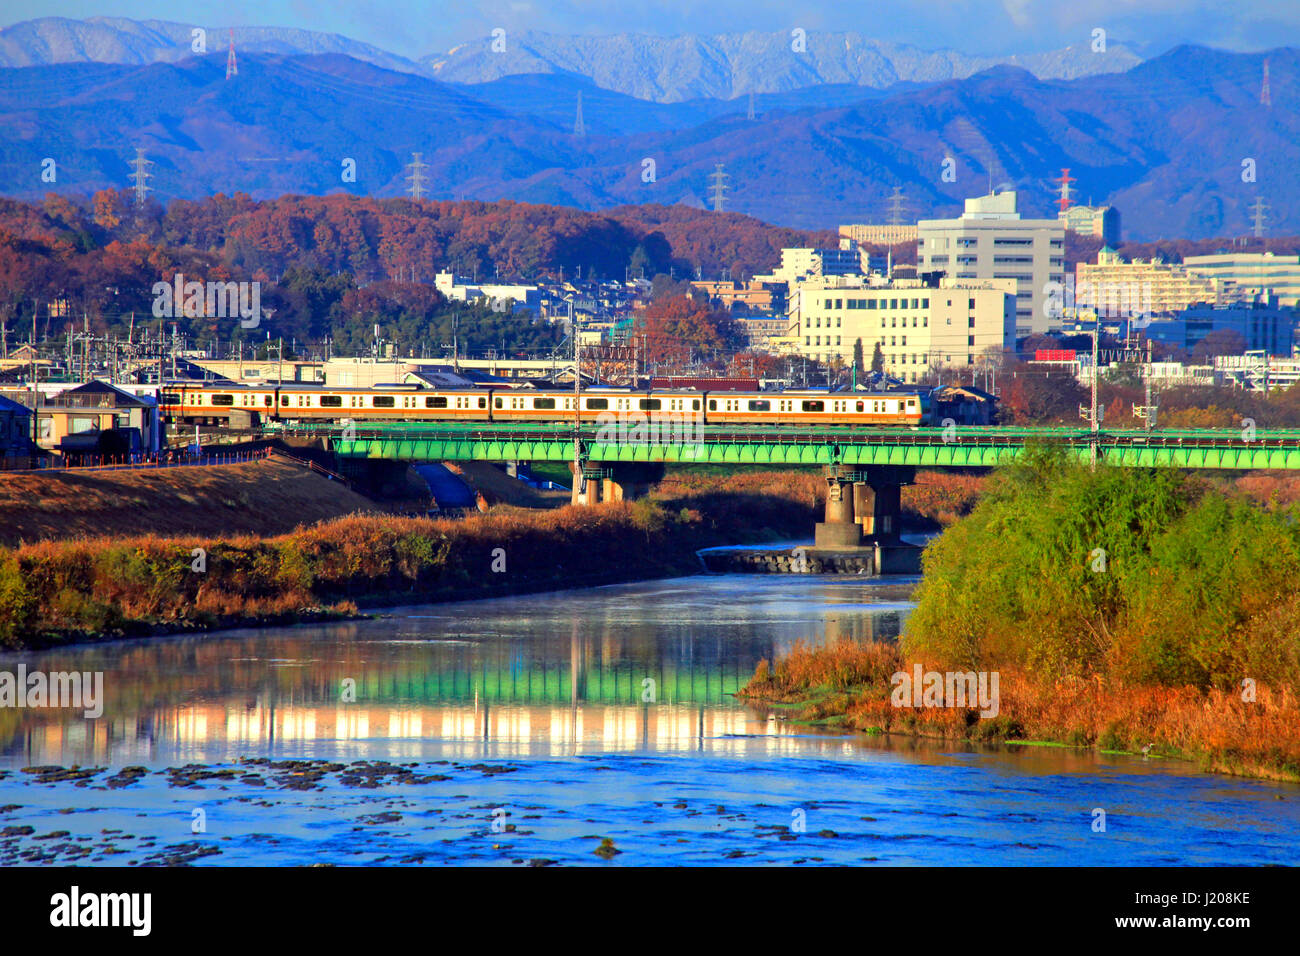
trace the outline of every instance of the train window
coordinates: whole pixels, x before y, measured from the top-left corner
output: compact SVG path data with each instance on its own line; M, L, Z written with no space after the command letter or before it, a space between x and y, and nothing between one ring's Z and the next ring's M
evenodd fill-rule
M290 396L281 394L280 399L280 403L282 406L290 404Z
M603 398L587 398L586 408L589 410L604 410L608 409L608 400Z
M645 411L656 411L661 409L661 400L657 399L641 399L639 402L639 409Z
M425 406L428 408L448 408L448 401L446 396L432 396L425 399Z
M909 408L915 408L917 404L916 399L909 399L907 403Z
M384 408L391 408L395 406L395 401L393 396L386 396L378 395L373 397L373 407Z
M234 397L232 394L214 394L212 397L212 404L215 406L232 406Z
M494 407L498 409L503 408L503 399L500 397L496 397L494 400Z
M865 407L865 403L862 401L856 401L856 411L860 413L864 411Z
M541 410L553 410L556 406L555 399L547 397L535 397L533 404L534 409Z
M708 409L711 411L717 411L717 403L715 399L710 399L708 403Z
M806 400L802 402L802 410L806 412L823 412L826 404L822 401L812 401Z
M320 407L337 408L342 406L342 396L332 395L322 395L320 398Z
M272 396L268 394L263 396L264 401L264 405L268 407L273 405Z
M485 397L480 397L478 400L478 408L482 409L487 407L487 402Z
M749 400L748 407L750 411L758 411L765 412L770 411L770 401L766 400Z
M701 406L699 398L692 400L692 410L699 411Z
M162 403L165 405L174 405L182 403L181 395L178 393L163 393L162 398Z

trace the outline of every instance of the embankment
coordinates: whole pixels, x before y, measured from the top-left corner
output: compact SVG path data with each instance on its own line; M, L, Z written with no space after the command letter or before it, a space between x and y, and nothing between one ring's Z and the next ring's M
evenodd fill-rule
M855 730L984 740L1035 741L1192 759L1209 770L1300 781L1300 598L1293 585L1300 572L1300 524L1296 508L1275 496L1264 505L1256 488L1192 478L1171 470L1082 469L1049 452L1036 452L993 478L972 514L949 527L927 550L916 604L899 645L836 645L819 649L800 648L773 666L764 662L742 694L751 700L786 706L795 717ZM918 664L923 674L998 675L996 715L941 694L923 702L895 696L894 674L913 674Z
M148 534L167 535L282 534L304 525L360 512L377 511L375 503L345 486L293 461L275 457L241 464L125 470L47 471L0 475L0 544L11 547L27 542L94 537L132 537Z
M820 479L810 475L760 473L721 478L682 476L667 479L651 498L638 502L542 511L490 512L455 521L368 515L336 519L274 537L223 533L39 542L0 552L0 645L18 647L216 627L354 611L358 605L464 599L513 592L633 580L698 571L697 549L724 543L758 541L806 534L817 514Z

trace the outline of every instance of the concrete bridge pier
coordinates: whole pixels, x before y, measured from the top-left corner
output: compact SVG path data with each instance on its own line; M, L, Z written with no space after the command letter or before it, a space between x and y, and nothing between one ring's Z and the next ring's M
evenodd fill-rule
M665 468L662 463L614 462L583 466L580 474L570 463L570 469L574 474L572 498L572 504L592 505L603 501L630 501L646 496L655 485L664 478ZM582 475L586 475L586 491L581 491Z
M861 526L855 521L855 494L853 481L844 477L835 466L826 468L826 478L828 485L823 521L815 525L814 548L835 550L862 547Z

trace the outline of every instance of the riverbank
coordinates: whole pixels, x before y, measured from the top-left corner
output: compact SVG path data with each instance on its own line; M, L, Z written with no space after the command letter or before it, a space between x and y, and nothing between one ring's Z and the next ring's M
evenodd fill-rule
M1300 528L1295 507L1272 497L1265 505L1249 490L1165 470L1085 469L1042 449L994 476L971 515L952 524L925 552L923 579L899 646L856 648L836 645L760 666L744 693L749 700L780 703L796 717L868 732L909 733L978 740L1031 740L1193 759L1209 770L1300 781L1300 600L1293 587L1300 570ZM940 682L964 673L997 684L998 705L976 709L941 686L933 699L895 693L894 675L914 675L917 667Z
M12 648L47 647L65 643L345 615L364 607L454 600L656 578L699 571L698 549L720 544L785 539L807 533L818 513L819 477L770 471L725 477L683 476L667 479L648 500L548 511L499 509L455 521L363 515L329 521L276 537L198 536L46 541L0 552L0 645Z

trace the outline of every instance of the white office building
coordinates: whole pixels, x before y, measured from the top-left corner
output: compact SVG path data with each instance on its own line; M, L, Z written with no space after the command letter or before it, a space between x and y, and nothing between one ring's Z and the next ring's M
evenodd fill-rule
M1064 284L1064 223L1058 219L1022 219L1017 210L1017 193L1009 191L966 200L962 217L945 220L921 220L918 224L918 273L941 272L957 280L1015 279L1016 283L1015 323L1017 336L1054 331L1061 319L1047 314L1052 288L1049 283Z

